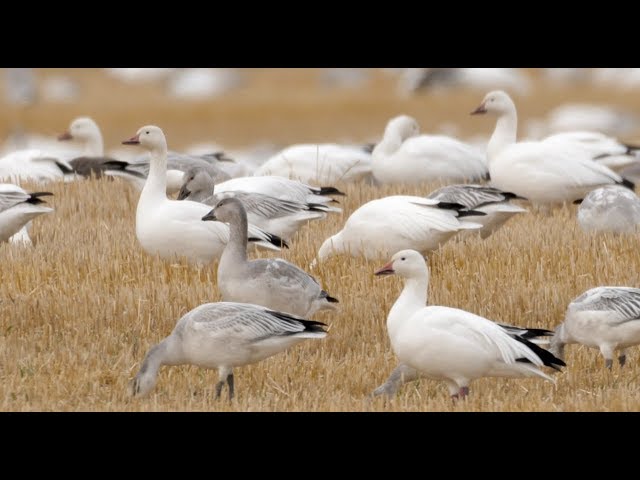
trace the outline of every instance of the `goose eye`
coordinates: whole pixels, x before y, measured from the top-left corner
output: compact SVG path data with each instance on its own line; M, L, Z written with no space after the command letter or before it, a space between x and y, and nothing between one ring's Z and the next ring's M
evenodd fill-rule
M402 257L401 260L404 261L406 260L406 257Z

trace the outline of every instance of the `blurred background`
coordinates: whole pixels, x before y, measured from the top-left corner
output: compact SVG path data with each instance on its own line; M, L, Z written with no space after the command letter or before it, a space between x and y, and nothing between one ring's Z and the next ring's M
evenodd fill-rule
M136 153L119 144L143 125L156 124L164 129L171 150L192 153L223 149L231 155L251 157L256 163L288 144L311 142L364 143L378 141L389 118L401 113L409 114L418 120L424 133L441 133L454 136L483 148L495 125L493 120L474 118L469 115L489 90L500 88L511 94L519 110L519 139L540 138L552 133L569 130L596 130L629 142L640 140L640 69L507 69L401 68L387 69L287 69L151 68L57 69L1 69L4 83L0 116L0 136L3 153L20 148L69 149L74 147L55 140L74 118L81 115L92 117L102 129L106 153L121 159Z

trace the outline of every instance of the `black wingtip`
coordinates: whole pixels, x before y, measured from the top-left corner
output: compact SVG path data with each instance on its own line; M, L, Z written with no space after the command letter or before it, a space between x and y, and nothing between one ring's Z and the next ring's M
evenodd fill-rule
M330 296L327 292L323 290L322 292L322 296L330 303L339 303L339 301L337 298Z
M524 344L532 350L540 359L544 365L554 369L554 370L561 371L561 367L565 367L566 363L554 355L549 351L539 346L520 336L515 336L511 337ZM524 358L519 358L515 361L527 363L531 363L528 359Z
M585 199L576 199L578 200L574 200L572 203L576 205L580 205L583 201Z
M458 211L458 218L472 216L483 216L487 215L487 213L479 211L473 210L460 210L462 211Z
M626 150L626 154L632 154L636 153L636 151L640 150L640 146L635 145L626 143L622 143L622 145L626 147L627 151Z
M462 210L466 208L465 206L459 203L451 202L440 202L435 206L438 208L452 210L458 210L456 211Z
M34 204L34 205L38 204L45 203L43 199L42 201L39 197L48 196L53 196L53 193L49 192L31 192L33 193L29 193L30 197L26 202L27 203Z
M362 150L367 153L372 153L376 146L376 144L374 143L368 143L362 146Z
M321 195L337 195L346 196L346 194L338 190L337 188L333 187L320 187L318 194Z
M635 183L623 177L622 182L618 182L620 183L618 184L631 190L635 190Z
M56 160L55 163L62 172L64 174L71 174L75 172L73 171L75 170L71 169L62 163Z
M318 332L327 333L323 327L327 327L327 324L317 321L303 319L286 313L273 310L267 310L266 312L271 315L281 320L288 322L296 323L300 323L305 326L305 331L314 332ZM288 332L292 335L299 332Z

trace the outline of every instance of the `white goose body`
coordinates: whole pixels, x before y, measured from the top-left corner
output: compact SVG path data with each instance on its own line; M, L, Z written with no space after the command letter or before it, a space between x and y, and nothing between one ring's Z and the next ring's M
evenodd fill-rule
M441 135L418 135L419 127L415 119L405 115L392 118L388 123L382 141L375 146L372 155L372 170L375 180L381 184L415 184L428 181L440 180L456 182L463 181L478 181L486 178L488 171L483 156L470 146L453 138Z
M43 192L29 193L17 185L4 183L0 183L0 242L6 242L11 239L11 243L20 243L31 244L31 240L27 231L26 226L33 218L43 214L53 212L53 208L47 207L39 197L52 194L48 192Z
M301 144L288 147L270 158L254 172L254 176L280 176L302 182L325 183L334 183L339 181L352 182L368 178L371 173L371 154L359 146L332 144Z
M429 378L445 381L452 396L466 396L471 380L483 377L524 377L535 376L554 381L539 368L545 365L557 368L564 363L539 347L505 328L485 318L460 309L437 306L426 306L429 272L423 256L414 250L404 250L395 254L389 263L377 271L376 275L398 274L405 279L404 289L391 309L387 318L387 328L392 347L401 362Z
M351 214L341 231L326 240L319 249L318 258L323 260L333 255L344 254L372 259L391 255L395 251L409 248L417 250L425 254L438 248L461 230L478 229L483 226L473 222L474 217L470 217L472 221L463 221L458 218L459 213L454 209L438 207L441 202L421 197L407 196L390 196L368 202Z
M150 165L149 174L140 196L136 212L136 235L142 247L147 253L169 259L178 256L184 257L194 264L206 264L220 257L229 238L229 227L221 222L205 222L201 220L211 209L206 205L195 202L170 200L166 195L166 159L167 151L166 140L161 129L154 126L148 126L140 129L135 137L123 143L139 144L150 151ZM250 226L250 238L259 239L259 244L267 248L278 250L272 243L279 244L279 239L255 227Z
M599 188L591 191L580 204L577 214L578 223L585 232L600 232L629 233L636 232L640 223L640 198L630 189L615 185Z
M528 199L532 203L546 205L573 201L582 198L590 191L601 186L622 183L623 179L607 167L596 162L580 148L567 142L550 142L540 141L516 142L517 126L517 116L515 104L506 93L501 91L495 91L487 94L481 105L472 114L491 113L498 115L496 127L487 147L487 155L492 186L511 192Z

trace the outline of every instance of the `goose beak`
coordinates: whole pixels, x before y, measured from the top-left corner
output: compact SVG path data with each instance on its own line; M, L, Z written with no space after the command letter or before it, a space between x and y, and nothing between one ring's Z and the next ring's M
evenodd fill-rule
M202 220L205 221L216 221L217 219L215 215L215 209L214 209L209 212L209 213L202 217Z
M65 131L65 132L61 134L57 137L58 141L63 141L72 140L73 138L73 137L69 131Z
M376 276L389 275L395 274L395 270L393 268L393 262L389 262L381 268L375 271L374 273Z
M191 193L186 186L186 184L180 188L177 198L177 200L182 200L187 198L190 194Z
M480 104L475 110L470 113L470 115L484 114L488 112L484 103Z
M140 143L139 139L139 135L136 135L128 140L126 140L122 141L122 144L127 145L139 145Z

